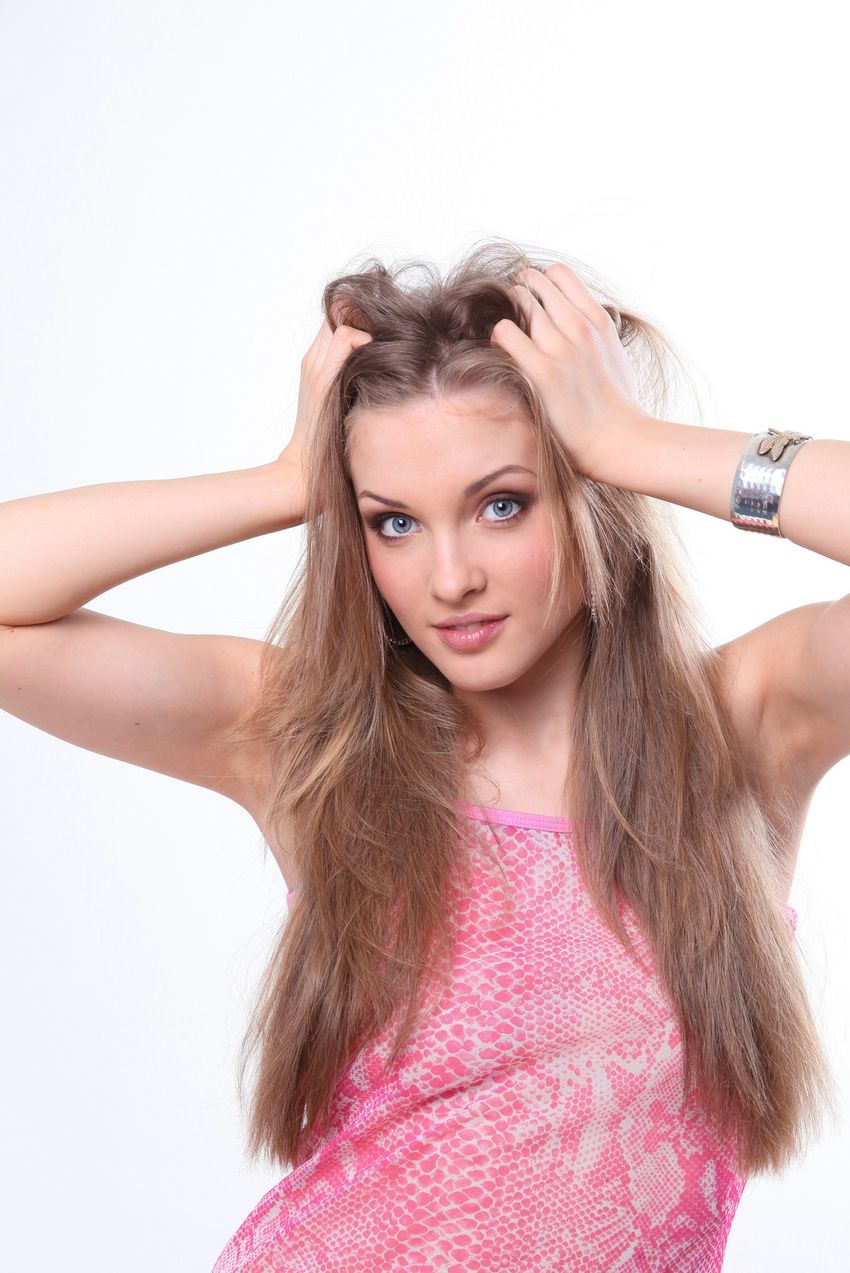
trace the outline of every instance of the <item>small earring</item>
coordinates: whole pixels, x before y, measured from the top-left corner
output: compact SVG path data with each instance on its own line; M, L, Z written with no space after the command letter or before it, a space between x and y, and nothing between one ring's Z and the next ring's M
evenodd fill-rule
M402 647L412 643L410 638L406 636L400 639L394 638L389 631L385 628L385 634L390 644L397 647Z
M591 591L590 596L590 613L591 623L596 627L598 620L597 612L595 606L593 593Z

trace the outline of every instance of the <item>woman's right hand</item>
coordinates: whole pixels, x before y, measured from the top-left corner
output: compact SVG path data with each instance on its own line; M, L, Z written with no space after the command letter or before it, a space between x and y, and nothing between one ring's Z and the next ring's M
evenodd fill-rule
M302 360L296 422L292 437L278 457L277 463L283 465L294 475L306 508L306 481L305 477L307 444L321 404L329 385L353 350L372 340L371 335L359 329L341 324L333 331L325 318L317 334Z

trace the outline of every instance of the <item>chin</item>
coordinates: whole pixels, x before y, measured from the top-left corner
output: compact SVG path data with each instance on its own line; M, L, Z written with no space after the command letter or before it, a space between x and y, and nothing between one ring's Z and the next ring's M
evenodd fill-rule
M527 671L527 667L506 667L503 661L500 665L488 667L484 658L477 660L470 656L464 656L465 663L459 667L449 667L441 664L440 669L454 687L463 690L482 692L498 690L511 685Z

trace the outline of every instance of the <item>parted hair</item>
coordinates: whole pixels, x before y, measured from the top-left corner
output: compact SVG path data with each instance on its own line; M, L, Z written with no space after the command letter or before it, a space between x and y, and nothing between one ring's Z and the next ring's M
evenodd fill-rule
M510 289L521 269L567 262L611 317L636 372L643 407L663 416L681 359L658 326L624 306L594 269L569 257L493 238L477 245L443 276L430 261L410 260L390 266L372 256L323 287L323 310L332 330L339 320L369 333L329 385L309 441L304 549L281 606L266 632L260 692L237 732L268 744L271 821L297 864L300 888L284 914L253 1004L239 1059L240 1100L251 1070L248 1156L296 1166L327 1125L338 1080L357 1050L394 1027L387 1066L393 1066L430 1007L429 990L451 977L453 910L471 878L461 825L465 767L484 749L478 725L440 670L415 645L395 646L387 638L404 635L373 580L350 472L349 443L360 413L473 391L523 412L536 441L539 494L552 519L554 552L548 604L555 605L570 563L595 601L596 621L584 614L580 676L564 787L581 877L599 916L633 954L617 908L623 899L632 907L654 957L655 971L675 1010L682 1046L683 1103L698 1095L707 1117L733 1136L740 1173L779 1172L801 1155L827 1110L836 1117L835 1087L808 999L797 943L780 903L781 835L795 812L778 789L766 801L738 743L721 693L720 660L701 631L703 618L683 571L670 507L638 493L596 482L577 471L532 382L490 336L494 324L507 316L528 334L528 322Z

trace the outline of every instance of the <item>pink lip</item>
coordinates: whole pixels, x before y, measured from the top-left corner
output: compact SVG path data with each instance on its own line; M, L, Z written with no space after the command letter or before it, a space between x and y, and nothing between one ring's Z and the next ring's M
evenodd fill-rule
M440 627L436 629L444 643L451 648L458 651L477 650L482 648L486 645L500 632L506 621L508 616L499 619L483 622L479 628L468 631L460 631L452 628ZM471 618L466 622L473 622Z
M448 627L458 625L463 625L475 622L485 623L498 620L507 616L504 615L493 615L492 613L476 612L469 612L449 616L438 624L433 625L439 627Z

